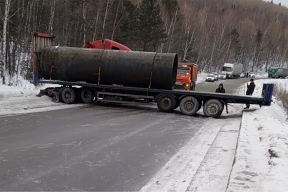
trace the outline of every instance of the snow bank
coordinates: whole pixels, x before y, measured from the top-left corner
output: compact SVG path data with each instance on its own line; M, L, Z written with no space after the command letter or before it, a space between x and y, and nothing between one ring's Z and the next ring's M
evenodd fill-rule
M256 111L244 112L243 114L242 123L235 163L230 178L230 182L227 190L228 192L237 191L288 191L288 187L287 183L288 179L288 128L287 115L282 106L282 102L273 97L274 102L268 107L262 107ZM255 81L256 87L254 95L261 95L262 87L263 83L274 83L279 87L288 90L288 80L283 79L279 80L265 79L267 80L259 80ZM259 107L254 107L255 109Z
M52 85L48 84L41 86L36 87L28 81L23 79L11 79L11 81L15 86L0 85L0 116L7 115L21 114L26 113L39 112L43 111L60 109L81 106L79 105L69 105L62 103L53 103L50 98L46 96L40 97L36 97L40 90L45 88Z
M268 73L257 73L256 76L256 78L268 78Z
M207 73L198 73L197 80L197 84L200 83L205 82L207 75Z

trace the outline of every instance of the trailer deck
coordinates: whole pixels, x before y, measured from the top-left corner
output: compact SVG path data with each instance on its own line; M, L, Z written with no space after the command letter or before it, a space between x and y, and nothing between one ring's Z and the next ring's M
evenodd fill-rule
M83 82L74 82L55 80L39 80L38 83L61 85L60 87L48 88L42 92L44 94L54 96L54 101L58 102L61 101L66 103L73 103L77 100L77 95L81 98L81 92L84 88L87 92L86 99L83 93L82 96L82 102L88 103L92 102L91 94L95 100L100 102L123 103L134 103L138 101L143 103L156 102L160 111L166 112L170 112L179 106L183 114L190 115L194 114L209 101L211 104L210 108L215 108L213 113L208 113L206 108L206 116L219 117L224 109L224 105L228 114L228 103L245 104L247 103L252 104L256 104L260 106L269 106L272 101L273 84L265 84L265 91L263 88L263 97L254 97L250 96L221 93L201 92L197 91L177 90L168 90L145 88L121 86L122 85L112 85L94 84ZM72 96L72 102L71 102L71 90L74 90L76 96ZM63 89L68 90L68 95L63 93ZM186 102L181 104L181 101L185 98ZM60 97L65 97L65 95L70 98L66 99ZM79 97L78 100L81 100Z

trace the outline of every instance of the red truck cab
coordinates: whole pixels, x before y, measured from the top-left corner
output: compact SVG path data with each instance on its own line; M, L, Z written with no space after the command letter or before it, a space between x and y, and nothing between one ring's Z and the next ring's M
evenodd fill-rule
M103 40L98 40L90 42L86 42L84 46L85 48L102 49L118 50L131 51L131 49L124 45L109 39L101 39Z

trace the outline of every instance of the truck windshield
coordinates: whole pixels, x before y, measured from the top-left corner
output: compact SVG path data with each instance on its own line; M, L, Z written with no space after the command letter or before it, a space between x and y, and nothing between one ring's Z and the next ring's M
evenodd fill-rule
M232 67L223 67L223 70L221 71L229 71L227 72L233 71Z
M178 67L177 72L179 74L184 74L189 73L189 68L186 68Z

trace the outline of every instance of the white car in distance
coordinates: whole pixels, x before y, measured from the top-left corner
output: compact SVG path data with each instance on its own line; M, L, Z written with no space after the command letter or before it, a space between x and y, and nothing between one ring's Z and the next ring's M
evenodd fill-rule
M215 81L215 77L214 74L208 74L206 78L206 82L214 82Z
M255 73L254 72L250 72L248 75L249 78L255 78Z
M218 78L224 80L226 79L226 74L224 73L220 73L222 74L219 74Z

